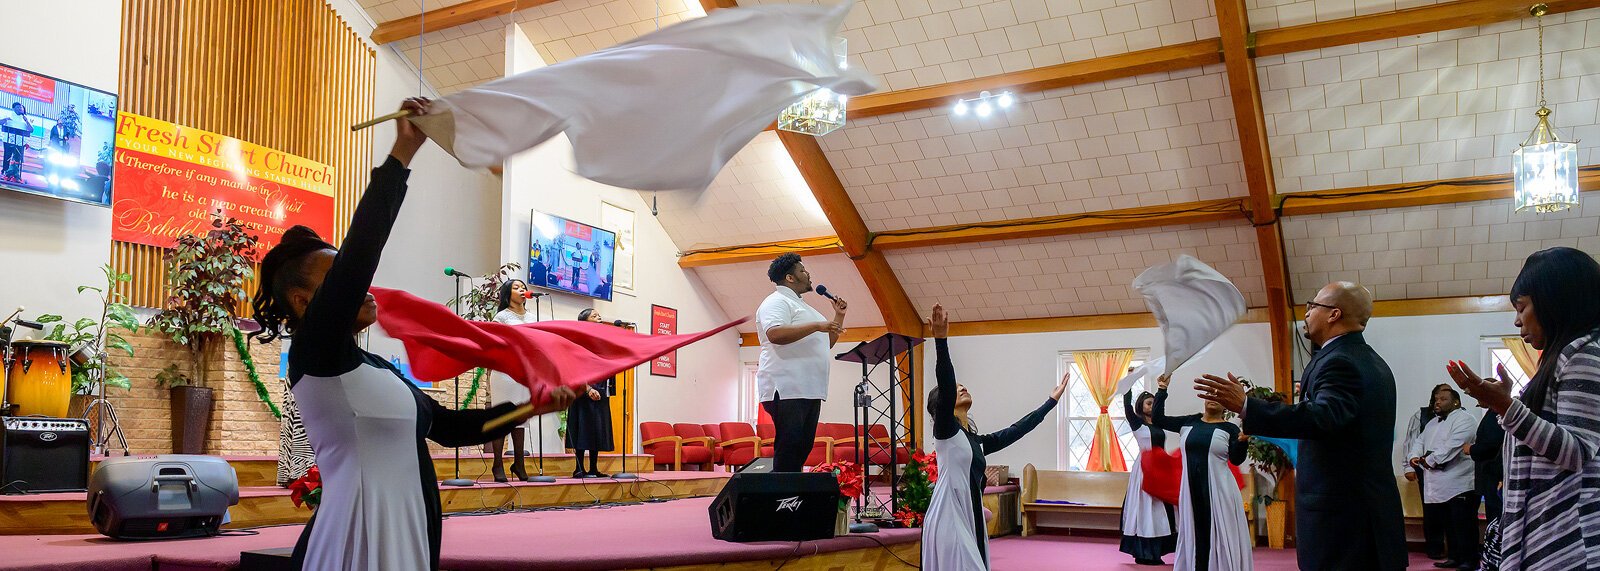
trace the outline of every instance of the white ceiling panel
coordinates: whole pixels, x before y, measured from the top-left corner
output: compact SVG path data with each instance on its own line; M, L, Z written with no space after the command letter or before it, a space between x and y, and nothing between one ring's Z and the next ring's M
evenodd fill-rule
M1151 74L1024 95L1010 109L983 119L971 113L961 118L942 108L852 120L848 126L820 139L827 155L870 229L877 231L1068 214L1248 195L1223 67L1218 65L1175 72Z
M693 270L712 293L722 309L730 316L752 316L761 302L774 291L776 286L766 278L769 261L694 268ZM875 327L884 325L882 314L852 261L842 254L804 257L804 263L815 284L826 285L830 293L847 300L850 306L846 319L846 327ZM832 310L827 299L812 293L801 297L826 317L832 317ZM748 322L740 326L741 332L755 332L754 325Z
M680 251L833 235L834 231L787 151L773 132L763 132L733 158L710 186L702 192L686 191L647 193L658 200L658 218Z
M1252 31L1285 27L1366 15L1393 12L1401 9L1432 5L1450 0L1246 0L1247 17Z
M922 249L888 251L885 255L920 312L938 302L951 311L952 321L975 321L1148 312L1144 301L1131 286L1135 276L1145 269L1187 253L1207 263L1231 279L1244 295L1249 307L1265 305L1264 284L1254 229L1244 222L1227 222L941 247Z

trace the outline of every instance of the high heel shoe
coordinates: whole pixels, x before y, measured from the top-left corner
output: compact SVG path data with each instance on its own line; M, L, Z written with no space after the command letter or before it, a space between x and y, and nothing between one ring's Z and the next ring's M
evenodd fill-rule
M502 463L496 462L492 467L493 480L498 483L509 483Z
M526 482L531 481L531 477L527 473L524 465L520 457L511 469L512 474L516 475L521 481Z

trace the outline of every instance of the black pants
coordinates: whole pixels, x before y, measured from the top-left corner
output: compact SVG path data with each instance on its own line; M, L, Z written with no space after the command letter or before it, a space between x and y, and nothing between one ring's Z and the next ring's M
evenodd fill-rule
M774 425L774 472L798 472L802 470L806 459L813 447L820 413L821 399L782 399L780 395L775 395L774 400L761 403L763 408L772 418Z
M1486 521L1493 521L1501 515L1503 500L1499 489L1501 478L1496 467L1479 467L1475 483L1475 490L1483 498Z
M0 174L7 176L20 177L20 168L25 159L24 156L23 146L6 143L3 146L3 164L0 164Z
M1479 497L1476 491L1469 491L1456 496L1441 504L1425 504L1425 507L1437 506L1444 510L1444 523L1447 545L1446 552L1449 560L1466 563L1478 561L1480 544L1478 529L1478 511Z
M1445 543L1446 535L1446 529L1445 522L1448 517L1448 511L1447 504L1431 504L1423 503L1422 523L1425 553L1431 557L1446 555ZM1419 496L1425 493L1426 486L1424 470L1415 470L1419 491Z

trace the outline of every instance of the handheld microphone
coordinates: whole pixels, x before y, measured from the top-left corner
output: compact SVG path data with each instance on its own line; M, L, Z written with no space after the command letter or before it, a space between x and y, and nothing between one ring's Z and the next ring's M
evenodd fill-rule
M835 300L836 298L828 292L827 288L823 285L818 284L815 288L816 293L830 300Z
M44 330L44 325L38 322L21 319L20 318L14 320L17 326L38 330Z
M473 276L456 270L452 267L444 267L444 275L451 277L465 277L470 278Z

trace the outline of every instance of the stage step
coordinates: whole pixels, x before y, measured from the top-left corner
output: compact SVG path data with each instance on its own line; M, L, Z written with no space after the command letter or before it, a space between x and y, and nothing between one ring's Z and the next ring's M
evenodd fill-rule
M598 502L620 502L714 496L719 492L731 474L724 472L666 472L640 473L640 480L586 479L561 478L554 483L483 483L468 487L441 487L441 502L446 513L513 508L560 506ZM30 535L91 534L96 532L88 520L86 493L50 493L0 496L0 535ZM230 510L231 521L226 527L232 529L266 525L304 523L312 515L308 509L294 506L288 490L272 486L241 487L241 502Z
M241 488L276 486L277 456L224 456L225 460L235 469ZM491 481L492 456L484 454L464 454L461 458L461 474L463 478L485 481ZM546 454L544 458L544 473L553 476L570 476L575 469L574 456L570 454ZM646 473L655 471L651 455L633 454L628 457L627 471L635 473ZM441 480L455 475L455 459L453 455L435 455L433 459L436 473ZM623 471L623 463L621 454L602 454L599 459L600 471L610 474ZM531 475L538 471L538 457L529 457L524 460ZM91 470L98 466L99 456L91 459ZM509 456L506 460L508 471L511 461Z

